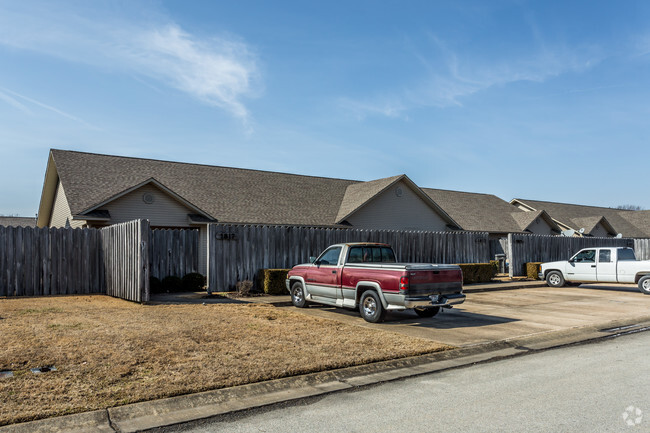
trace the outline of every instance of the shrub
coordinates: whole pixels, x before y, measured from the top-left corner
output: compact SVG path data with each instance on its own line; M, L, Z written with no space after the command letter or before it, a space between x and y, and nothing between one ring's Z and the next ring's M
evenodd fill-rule
M489 263L491 265L494 267L494 272L493 276L494 276L499 273L499 261L497 260L490 260Z
M239 281L236 283L236 287L237 295L241 297L246 297L251 296L251 290L253 286L253 282L249 280L245 280L243 281Z
M289 269L261 269L258 277L264 293L272 295L284 295L288 294L285 283Z
M476 263L474 264L458 264L461 268L463 275L463 284L479 283L484 282L489 282L494 277L495 273L495 268L493 264L489 263Z
M206 284L206 277L199 273L190 273L185 275L182 279L182 287L183 291L190 291L194 292L203 290Z
M174 276L167 276L162 279L162 292L169 292L180 291L182 287L182 281L180 277Z
M150 289L150 293L161 293L162 291L162 286L161 282L158 278L154 277L150 277L149 279Z
M541 270L541 263L543 262L528 262L530 263L526 263L526 271L527 277L528 279L539 280L539 276L538 275Z

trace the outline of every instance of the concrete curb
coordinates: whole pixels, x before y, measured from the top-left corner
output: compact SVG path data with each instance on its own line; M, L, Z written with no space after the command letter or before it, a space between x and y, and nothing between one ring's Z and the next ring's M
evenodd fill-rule
M573 344L589 342L622 335L650 330L650 316L606 322L597 326L576 327L560 331L553 331L425 355L302 375L223 389L133 404L102 410L0 427L0 433L66 432L71 433L100 432L136 432L203 419L225 414L354 388L501 359Z

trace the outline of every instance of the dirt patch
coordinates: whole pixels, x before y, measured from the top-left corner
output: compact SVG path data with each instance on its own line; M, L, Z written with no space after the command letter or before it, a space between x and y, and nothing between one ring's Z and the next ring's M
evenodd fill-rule
M421 339L406 337L386 331L356 327L263 305L244 304L170 305L145 306L103 296L0 299L0 309L3 319L0 323L0 371L13 371L13 377L0 378L0 425L103 408L318 371L445 350L452 347ZM57 370L36 375L29 369L51 365Z

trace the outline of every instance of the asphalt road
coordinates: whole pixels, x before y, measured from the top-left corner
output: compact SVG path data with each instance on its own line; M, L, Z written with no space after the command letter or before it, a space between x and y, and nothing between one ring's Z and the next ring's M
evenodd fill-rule
M509 359L372 386L361 390L337 393L321 398L292 403L168 429L163 431L202 433L218 432L405 432L650 432L650 331L589 344L562 348Z

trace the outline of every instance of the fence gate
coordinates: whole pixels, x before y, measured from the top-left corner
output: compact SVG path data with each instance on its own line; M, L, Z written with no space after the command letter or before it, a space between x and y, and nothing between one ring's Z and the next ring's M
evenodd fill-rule
M148 302L150 294L149 285L149 240L151 231L148 220L136 220L107 227L101 229L103 257L106 281L106 293L111 296L137 302Z

